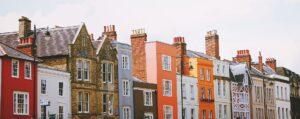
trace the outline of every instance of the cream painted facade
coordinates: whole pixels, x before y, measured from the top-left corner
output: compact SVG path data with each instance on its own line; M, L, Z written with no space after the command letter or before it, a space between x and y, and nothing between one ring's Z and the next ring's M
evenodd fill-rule
M230 66L228 62L215 59L213 59L213 61L214 69L213 67L214 73L214 86L215 94L214 92L215 98L215 111L216 119L230 119L231 117L231 112L230 93L230 83L229 70L229 66Z

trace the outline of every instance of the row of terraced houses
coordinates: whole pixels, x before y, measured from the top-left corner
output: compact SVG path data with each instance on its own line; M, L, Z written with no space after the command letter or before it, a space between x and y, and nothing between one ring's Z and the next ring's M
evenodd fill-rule
M278 67L275 58L264 58L260 52L257 58L251 57L250 50L238 50L232 60L221 59L219 36L215 30L208 31L205 36L205 53L188 50L184 37L178 36L173 38L173 44L156 41L148 41L146 33L144 29L133 30L130 39L131 45L119 42L116 30L114 25L104 26L104 30L100 36L96 38L88 31L84 23L75 26L48 28L32 28L31 20L23 16L19 20L19 31L0 33L0 119L129 119L249 119L300 119L300 75L284 67Z

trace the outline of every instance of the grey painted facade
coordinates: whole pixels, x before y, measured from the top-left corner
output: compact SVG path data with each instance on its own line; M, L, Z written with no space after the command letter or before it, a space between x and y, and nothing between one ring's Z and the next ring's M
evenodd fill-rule
M114 46L117 50L118 54L117 53L118 61L118 67L119 93L119 109L120 119L126 119L124 113L124 108L129 108L130 112L129 117L129 119L133 119L134 117L133 99L133 95L132 84L133 86L131 71L131 46L127 44L121 43L115 40L113 40L112 42L113 48ZM124 82L125 82L128 81L128 91L127 95L128 96L124 95ZM129 63L125 63L123 57L127 57L127 62ZM124 68L124 64L128 66L127 67L125 66Z

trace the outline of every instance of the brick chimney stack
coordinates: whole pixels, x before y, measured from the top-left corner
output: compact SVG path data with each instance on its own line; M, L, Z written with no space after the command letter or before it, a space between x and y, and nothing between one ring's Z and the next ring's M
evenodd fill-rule
M147 81L146 72L146 51L145 47L147 39L147 34L146 34L144 29L135 29L137 30L133 30L131 36L132 55L132 63L133 61L132 68L132 74L133 76L138 78L144 81Z
M249 50L238 50L237 52L237 56L233 58L233 61L240 62L244 62L249 66L247 67L251 68L251 63L252 61L251 56Z
M272 58L267 58L266 63L269 67L270 67L275 71L276 71L277 63L276 59Z
M173 40L173 46L175 46L177 50L177 57L182 57L180 58L176 58L176 67L177 65L176 69L179 74L180 72L184 74L184 72L181 72L181 66L180 64L182 60L183 62L185 55L186 57L186 45L184 37L178 36L179 37L174 37Z
M34 44L33 46L34 40L33 32L31 30L31 20L30 20L26 17L22 16L19 20L19 41L20 41L17 47L17 49L26 54L30 56L33 56Z
M205 41L206 53L208 55L214 57L218 59L220 59L219 48L219 37L216 30L211 30L213 31L208 31L205 37Z
M117 34L115 30L115 25L110 25L108 26L104 26L104 30L103 33L105 36L106 34L108 38L112 40L117 40Z
M19 19L19 38L24 38L29 36L30 34L31 36L31 19L30 21L27 17L23 16Z
M258 61L259 59L258 66L258 70L262 72L263 73L264 72L263 67L263 61L262 57L261 52L259 52Z

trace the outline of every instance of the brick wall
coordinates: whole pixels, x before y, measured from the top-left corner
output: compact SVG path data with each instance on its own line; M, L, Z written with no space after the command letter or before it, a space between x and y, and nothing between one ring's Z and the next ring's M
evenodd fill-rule
M216 31L214 30L215 31L211 31L207 32L206 37L205 35L205 40L206 54L210 56L214 57L218 59L220 59L219 48L219 37Z
M134 30L132 35L131 36L132 55L132 74L133 76L145 81L147 80L146 75L146 57L145 46L147 39L147 34L141 29L137 29L139 30Z

